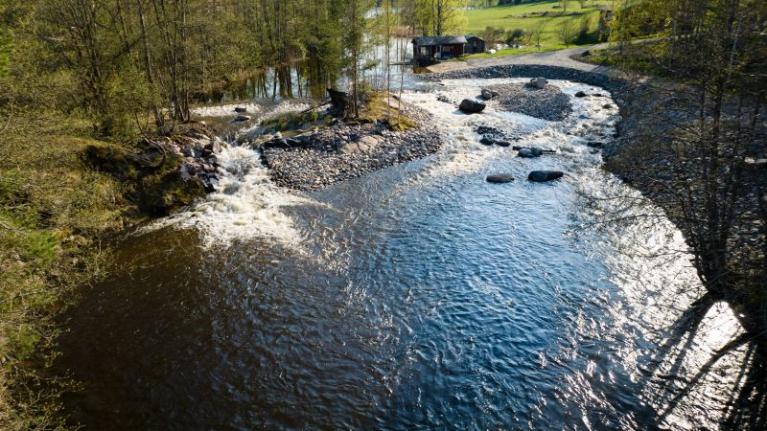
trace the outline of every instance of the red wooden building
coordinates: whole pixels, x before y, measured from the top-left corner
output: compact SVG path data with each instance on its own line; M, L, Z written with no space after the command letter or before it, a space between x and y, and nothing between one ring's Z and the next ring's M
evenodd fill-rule
M438 37L417 37L413 39L413 57L416 64L420 66L427 66L435 63L443 59L455 58L464 55L467 39L463 36L440 36Z

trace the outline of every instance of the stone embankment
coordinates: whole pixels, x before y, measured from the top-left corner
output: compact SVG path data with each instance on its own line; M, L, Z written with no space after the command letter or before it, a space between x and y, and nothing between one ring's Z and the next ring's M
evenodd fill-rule
M396 109L401 108L401 115L416 126L403 131L395 130L384 121L356 124L348 124L340 120L335 120L333 125L323 129L304 133L291 137L284 137L279 133L250 140L247 144L261 149L263 163L270 168L272 180L278 185L299 190L314 190L339 182L355 178L376 170L427 156L436 152L442 145L440 134L433 128L431 115L419 108L395 101ZM392 115L397 115L395 108Z
M301 190L312 190L361 176L366 173L397 164L424 157L436 152L442 146L439 134L431 130L418 129L401 132L390 131L386 125L367 124L354 126L342 125L288 139L276 138L262 144L262 155L264 163L271 169L273 181L278 185Z

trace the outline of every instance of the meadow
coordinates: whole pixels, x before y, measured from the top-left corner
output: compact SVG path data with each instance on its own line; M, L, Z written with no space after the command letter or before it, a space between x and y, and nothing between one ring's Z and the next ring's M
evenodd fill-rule
M589 44L596 43L598 36L599 6L613 5L613 1L590 1L584 2L584 7L578 2L569 1L566 13L558 1L546 1L540 2L469 10L465 12L466 21L465 32L468 34L481 35L489 26L507 33L516 29L523 29L526 34L519 41L524 45L519 48L502 49L494 54L479 54L466 57L471 58L492 57L523 54L563 49L580 44ZM574 41L570 44L565 44L560 38L558 31L563 22L571 21L572 28L578 31L584 18L588 19L590 37ZM536 46L536 39L528 37L535 29L543 24L540 39L540 47ZM488 43L488 49L493 47Z

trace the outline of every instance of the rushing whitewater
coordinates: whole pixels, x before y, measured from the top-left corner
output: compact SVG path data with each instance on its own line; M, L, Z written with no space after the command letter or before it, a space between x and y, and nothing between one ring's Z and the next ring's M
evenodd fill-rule
M619 113L604 90L570 82L551 82L569 96L581 91L603 97L571 98L573 114L557 123L499 110L492 102L482 115L464 115L450 102L477 96L484 86L523 80L450 80L405 91L403 99L430 112L447 142L438 154L309 193L291 192L273 185L257 151L232 145L221 154L221 185L207 200L121 242L114 275L85 294L81 305L68 314L71 330L60 339L64 357L57 366L83 383L85 389L63 400L78 421L94 429L288 429L303 428L396 429L424 428L580 430L669 428L682 431L717 426L738 383L727 370L744 352L735 352L716 364L705 379L692 379L714 352L740 331L730 309L713 309L695 336L667 346L669 328L701 291L680 234L659 212L655 218L617 226L606 222L616 196L638 196L601 168L601 158L587 143L613 136ZM519 159L511 148L480 146L477 127L491 127L520 138L516 144L558 151L536 159ZM526 181L527 173L541 168L566 171L564 179L543 185ZM518 180L504 185L487 184L486 174L511 172Z

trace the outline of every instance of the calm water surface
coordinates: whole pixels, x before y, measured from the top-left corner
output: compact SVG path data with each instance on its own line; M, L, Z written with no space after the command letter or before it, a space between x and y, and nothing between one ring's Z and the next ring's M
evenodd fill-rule
M199 206L120 241L113 275L83 293L82 302L67 314L69 331L59 340L63 355L56 368L82 382L82 390L65 397L66 408L88 429L541 429L546 430L692 428L715 423L731 382L725 377L703 384L700 391L672 404L658 392L670 366L659 358L659 338L698 288L687 258L639 255L671 244L683 248L677 231L667 224L621 228L587 229L598 213L584 196L629 191L600 169L600 155L592 154L583 135L611 136L618 112L602 108L608 98L573 99L574 114L562 124L489 109L482 116L465 116L435 98L441 94L454 99L475 95L487 81L448 81L435 92L407 91L406 99L434 113L449 142L438 155L308 194L287 192L270 184L256 152L234 147L220 157L226 169L221 191ZM532 160L516 159L514 150L480 146L474 129L481 124L523 137L521 142L557 149L559 154ZM725 310L720 310L711 328L674 372L683 376L737 331ZM531 169L566 170L563 181L536 185L523 180ZM500 186L485 183L485 174L512 172L518 181ZM598 89L566 82L556 82L567 94ZM690 298L664 292L691 291Z

